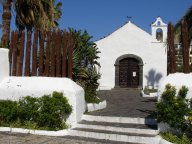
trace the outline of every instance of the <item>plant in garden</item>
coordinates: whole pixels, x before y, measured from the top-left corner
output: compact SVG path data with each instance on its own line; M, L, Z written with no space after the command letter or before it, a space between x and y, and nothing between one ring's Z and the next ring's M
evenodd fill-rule
M52 97L49 95L45 95L41 98L40 102L41 108L40 106L39 112L38 125L41 127L48 127L58 129L62 128L66 128L66 124L65 124L64 120L66 120L66 116L67 116L72 112L72 108L69 104L67 99L65 98L67 97L63 97L63 94L58 92L53 92Z
M172 135L174 134L167 132L169 133L161 133L161 136L168 141L173 143L176 144L191 144L192 143L192 139L188 138L185 134L181 136Z
M73 80L75 81L84 88L85 92L85 98L87 102L94 102L98 103L99 101L100 100L96 97L97 95L96 91L97 89L99 84L98 81L100 77L100 73L96 70L96 66L99 67L100 67L100 65L97 61L99 52L96 44L93 42L91 40L92 37L86 32L88 31L81 32L80 30L78 31L71 28L69 30L72 34L75 40L75 47L73 50Z
M19 100L18 104L19 110L18 108L19 119L21 123L26 121L30 121L33 122L37 121L37 120L39 116L39 111L38 111L40 106L39 102L39 98L29 97L31 96L26 96Z
M18 112L17 113L18 109L18 105L17 102L12 101L8 100L4 101L5 100L0 100L0 125L8 124L12 122L17 120L17 116Z
M21 127L24 128L40 129L55 130L63 129L67 128L66 122L65 124L66 119L72 111L72 107L68 102L67 98L63 96L63 93L55 92L54 91L52 95L45 95L39 98L34 98L29 96L21 98L18 102L8 100L4 100L0 101L0 125L3 126Z
M94 69L84 69L80 72L78 76L80 77L82 81L81 80L81 85L84 87L85 91L85 100L89 103L99 103L100 101L100 100L97 96L96 89L97 89L99 85L98 82L97 82L100 77L100 76L97 71L95 67L92 68Z
M158 91L158 90L153 88L151 89L145 87L144 91L144 95L145 94L149 95L150 93L154 93Z
M191 107L189 105L189 101L186 97L188 90L189 89L184 86L182 86L182 87L179 91L177 97L176 95L176 91L175 87L170 85L171 84L167 84L164 91L161 96L161 100L157 103L157 121L167 123L170 127L175 129L178 133L182 134L184 133L188 134L192 132L191 129L192 128L191 125L190 121L187 119L191 111Z

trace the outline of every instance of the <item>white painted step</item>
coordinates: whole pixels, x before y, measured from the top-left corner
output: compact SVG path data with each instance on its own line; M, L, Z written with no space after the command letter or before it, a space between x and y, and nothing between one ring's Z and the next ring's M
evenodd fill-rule
M116 127L111 126L95 125L79 124L77 124L76 127L77 128L93 129L98 130L102 130L119 132L128 133L141 134L156 135L158 134L158 130L146 129L132 128Z
M131 136L119 134L111 134L105 133L91 132L76 130L70 130L69 133L70 136L75 136L89 138L100 139L113 141L126 142L136 143L147 144L159 144L159 143L161 139L158 137L149 137L135 136Z
M125 117L117 117L103 116L99 116L87 115L83 115L82 118L82 120L90 121L105 122L120 123L138 124L156 125L157 125L157 123L155 119L143 118L141 118L137 117L139 118Z

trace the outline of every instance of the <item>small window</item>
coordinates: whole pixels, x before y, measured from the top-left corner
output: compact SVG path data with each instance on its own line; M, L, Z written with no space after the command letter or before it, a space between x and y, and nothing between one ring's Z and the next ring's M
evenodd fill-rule
M161 22L159 20L157 23L157 26L160 26L161 24Z
M156 34L156 39L161 42L163 41L163 33L162 29L157 29Z

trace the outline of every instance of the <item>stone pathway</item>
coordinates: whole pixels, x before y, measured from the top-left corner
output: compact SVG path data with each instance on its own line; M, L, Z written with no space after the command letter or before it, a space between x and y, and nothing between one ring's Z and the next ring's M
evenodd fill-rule
M110 116L129 117L134 117L149 118L154 117L155 103L156 105L157 99L158 98L145 98L140 96L140 90L138 89L115 89L111 90L99 91L98 94L100 98L107 100L107 108L102 110L97 111L90 113L90 115L105 116Z
M27 134L10 133L4 132L0 132L0 144L100 144L104 142L95 141L86 139L88 140L85 140L87 141L76 138L75 139L67 136L65 137L58 137L42 136Z

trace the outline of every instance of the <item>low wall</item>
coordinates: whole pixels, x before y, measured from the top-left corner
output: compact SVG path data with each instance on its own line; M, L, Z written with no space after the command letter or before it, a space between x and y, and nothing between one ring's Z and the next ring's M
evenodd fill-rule
M95 103L88 103L87 106L87 111L90 112L99 110L103 109L107 107L107 103L106 100L103 101L97 104Z
M166 84L168 84L168 83L175 87L177 89L177 93L182 86L186 86L189 90L187 94L187 98L189 99L192 98L192 73L187 74L181 73L176 73L174 74L169 74L163 81L160 85L158 93L158 97L160 98L160 96L163 92L165 89Z
M0 83L4 78L9 76L9 63L8 56L9 50L4 48L0 48Z
M85 103L84 92L83 88L82 88L70 79L66 78L62 78L42 77L8 77L3 79L3 80L0 84L0 99L2 99L7 100L5 99L14 100L19 100L20 98L25 96L40 97L46 94L52 94L53 91L63 92L64 96L68 98L70 105L72 105L73 109L72 113L67 120L67 125L68 123L69 127L74 127L77 122L80 121L82 116L85 111Z

